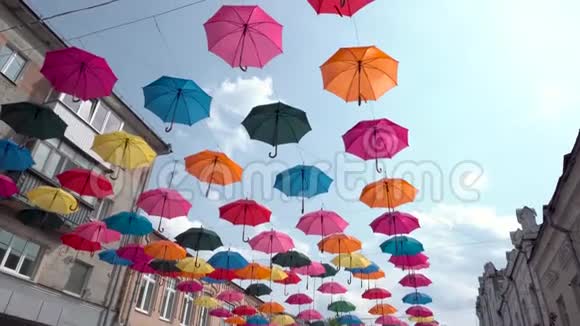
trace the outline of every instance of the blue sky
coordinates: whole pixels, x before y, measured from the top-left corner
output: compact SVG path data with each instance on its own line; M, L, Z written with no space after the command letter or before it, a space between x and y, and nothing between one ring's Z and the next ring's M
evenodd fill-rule
M205 198L196 180L180 173L178 189L191 198L194 206L189 219L219 229L232 247L246 249L238 240L240 231L217 219L217 206L242 196L254 197L274 210L273 226L290 232L296 239L298 247L316 259L329 260L315 249L317 238L305 237L293 228L300 215L300 202L286 199L270 189L276 171L303 162L325 168L336 182L330 193L307 201L307 209L325 208L336 210L352 223L347 232L365 240L364 251L387 272L387 279L380 284L395 293L392 302L403 311L400 299L405 292L397 283L402 275L387 263L388 256L377 253L382 237L374 236L367 224L382 211L369 209L356 201L364 182L377 180L371 161L366 165L344 154L340 136L359 120L386 117L410 129L410 147L386 164L391 174L408 177L423 192L419 202L401 208L420 217L423 228L413 235L424 243L433 265L426 273L435 283L427 292L434 296L433 308L439 319L449 325L476 325L474 309L477 281L485 261L492 260L502 266L508 245L508 232L516 227L514 210L525 204L539 211L550 198L561 170L562 156L570 150L578 132L579 72L580 47L573 42L580 24L572 14L580 9L578 1L503 0L375 1L351 20L332 16L317 16L305 0L283 1L209 1L156 18L161 34L152 19L70 42L106 58L120 79L115 89L176 149L172 157L159 159L151 188L161 184L170 169L167 162L204 149L223 150L248 169L243 184ZM231 68L208 51L202 24L223 4L258 4L284 25L284 53L261 70L251 68L246 74ZM375 45L400 61L398 86L377 102L363 105L348 104L322 89L319 66L341 46ZM163 74L193 79L214 97L211 118L190 128L177 127L171 134L164 134L162 122L143 108L142 87ZM238 124L252 106L280 99L307 112L313 129L298 145L280 146L280 155L273 164L267 157L270 147L249 140ZM123 0L107 7L50 21L66 39L182 5L192 1ZM44 16L98 2L91 0L26 1ZM361 316L368 308L360 298L360 285L353 284L348 298L361 305ZM166 226L171 231L188 225L184 220ZM423 178L425 173L435 175L435 183ZM328 303L319 299L319 308ZM258 182L260 172L265 180ZM468 184L459 190L460 182Z

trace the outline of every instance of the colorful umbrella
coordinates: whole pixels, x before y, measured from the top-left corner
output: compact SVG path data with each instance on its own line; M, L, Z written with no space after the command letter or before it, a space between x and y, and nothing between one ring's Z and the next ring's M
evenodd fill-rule
M433 313L429 308L421 306L412 306L406 310L406 314L415 317L432 317Z
M232 310L232 311L235 315L246 316L251 316L257 314L257 310L253 307L248 305L240 305Z
M361 282L362 284L362 280L376 280L384 278L386 276L384 271L380 270L377 271L368 273L353 273L353 277L361 279Z
M410 319L409 320L416 323L430 323L430 324L435 321L433 316L429 317L419 317L412 316L408 318ZM438 325L437 323L436 325Z
M261 313L268 314L279 314L284 313L285 309L282 305L276 302L268 302L270 303L265 303L261 305L258 309Z
M274 280L275 283L284 284L284 294L286 297L289 293L286 292L287 285L291 285L300 283L301 279L296 273L290 270L288 270L287 272L286 270L287 276L287 277L281 280Z
M244 292L248 295L257 297L270 294L272 291L272 289L266 285L261 283L257 283L249 285Z
M170 219L183 216L187 216L192 206L178 191L165 188L158 188L141 193L137 201L137 207L143 209L147 214L160 217L158 228L158 230L162 231L161 224L163 218Z
M343 315L337 319L338 323L342 325L344 324L349 325L364 325L360 318L356 317L358 316L350 315Z
M402 278L399 282L402 286L416 288L429 286L433 282L423 274L415 273L414 273L406 276Z
M141 245L135 244L130 244L119 248L116 252L119 257L132 261L132 262L143 261L148 262L154 258L145 253L144 249Z
M385 289L379 288L370 288L372 289L368 289L362 294L362 298L370 300L380 300L388 298L392 296L390 292Z
M313 7L317 14L337 14L341 16L341 17L345 16L350 17L354 15L358 11L374 0L308 0L311 6Z
M181 246L187 248L191 249L196 251L196 259L198 258L199 252L203 250L208 251L212 251L222 246L223 246L221 239L217 233L213 231L206 229L202 227L193 227L179 234L175 238L175 242Z
M189 273L198 274L208 274L214 271L214 268L204 260L201 258L196 258L188 257L178 261L176 265L181 271Z
M269 222L271 215L271 211L265 207L252 200L238 200L220 207L219 210L219 217L235 225L243 225L242 240L246 243L249 239L245 239L245 233L246 225L251 226L255 226Z
M241 269L235 271L238 278L242 280L264 280L270 278L271 274L271 269L267 267L261 265L257 263L250 263L245 267Z
M214 298L206 295L203 295L198 297L192 302L196 305L204 308L211 309L215 308L219 306L220 306L220 302Z
M297 318L306 321L310 321L319 320L323 319L323 316L317 310L313 309L309 309L301 312L297 315Z
M121 131L117 131L110 133L102 134L95 136L91 149L95 152L105 161L125 169L133 169L148 166L153 162L157 155L155 151L147 144L143 138Z
M291 316L284 314L280 314L282 315L277 315L273 317L272 316L271 322L273 325L280 326L286 326L291 325L295 323L295 321Z
M186 170L201 181L209 184L205 195L208 196L212 184L226 185L241 181L243 170L237 163L232 160L224 153L206 150L185 158L185 162Z
M343 300L339 300L339 301L332 302L332 303L328 305L327 309L334 312L339 313L346 313L351 312L356 310L356 306L353 304L347 301Z
M282 31L283 27L258 6L225 5L220 8L204 25L208 42L208 49L226 62L232 67L238 67L245 72L249 66L261 68L276 56L282 53Z
M270 254L277 253L286 252L294 248L294 243L291 237L284 233L272 230L270 231L264 231L255 236L249 240L249 244L252 249L258 251Z
M402 179L393 179L385 178L365 186L360 195L360 201L372 208L393 208L414 201L417 191L410 183Z
M182 292L189 293L194 293L199 292L203 290L203 286L200 282L193 280L189 280L191 281L183 281L177 284L177 289Z
M342 98L348 102L357 101L360 106L363 101L376 100L389 90L397 85L397 79L398 61L394 59L374 46L365 46L361 47L341 48L320 67L322 74L324 88L329 91Z
M149 261L134 261L132 265L129 266L130 269L140 273L147 274L159 274L158 272L149 266Z
M270 277L271 280L273 281L277 281L282 280L288 277L288 274L278 266L272 266Z
M413 292L404 296L402 300L405 303L415 305L422 305L432 303L432 298L428 295L424 293L418 292Z
M166 277L176 278L180 276L181 271L177 268L176 263L177 261L173 260L153 259L148 264L155 272L155 273L160 275Z
M372 315L381 315L379 316L385 315L389 315L393 314L397 312L396 308L389 304L376 304L376 305L370 308L368 312Z
M320 285L317 290L318 291L325 294L342 294L347 292L347 289L339 283L337 282L327 282Z
M212 316L220 318L227 318L233 315L232 314L232 313L228 310L224 308L215 308L209 311L209 315Z
M159 241L152 242L148 244L144 247L144 253L149 256L153 258L165 260L178 260L182 259L186 257L186 253L185 249L171 241L165 240L157 240Z
M329 264L328 263L324 263L322 264L325 269L325 273L320 275L312 275L312 277L319 278L323 278L335 276L338 272L338 270L333 267Z
M255 139L274 146L274 153L269 153L269 158L276 158L278 151L278 145L293 143L298 143L303 136L311 130L306 113L301 110L280 102L270 104L257 106L252 109L248 115L242 122L243 125L251 139Z
M347 268L364 268L370 265L371 261L369 260L363 255L359 253L353 253L349 254L340 254L335 257L331 262L336 266L340 268L341 266ZM352 273L351 278L346 282L351 285L352 279Z
M290 197L302 197L302 213L304 213L304 198L310 198L322 193L327 193L333 180L332 178L331 178L315 166L298 165L294 167L281 172L276 176L274 188L279 190L286 195Z
M201 279L201 281L202 281L209 284L222 284L226 282L226 280L217 279L207 276L206 276ZM211 273L216 273L216 271L215 271Z
M29 102L18 102L20 103L3 104L0 115L0 119L6 123L17 133L29 137L40 139L62 138L68 125L54 111L48 107Z
M69 233L61 236L60 238L62 243L67 246L79 251L87 251L93 253L97 251L101 250L101 244L97 242L90 241L73 233Z
M291 250L290 251L278 253L272 259L272 263L282 266L282 267L295 268L311 265L311 260L305 255L297 251Z
M296 228L302 231L307 235L319 235L323 237L333 234L343 232L349 223L346 221L336 213L332 211L327 211L321 209L321 210L305 214L301 217L296 226Z
M239 302L243 300L245 296L243 293L233 290L226 290L224 291L219 293L216 299L226 302L230 303Z
M98 254L100 260L108 263L112 265L128 266L133 264L133 262L129 260L119 257L115 249L109 249L103 251Z
M34 163L30 151L26 148L22 147L10 140L3 139L5 140L0 140L0 170L15 171L23 171L31 167Z
M361 241L354 237L340 233L341 234L334 234L322 239L318 244L318 247L321 252L325 252L335 254L353 253L354 252L362 249L362 245Z
M66 189L73 191L82 196L86 196L95 197L101 199L113 194L113 187L110 181L105 177L91 170L79 168L68 170L56 176L61 186Z
M237 276L233 270L222 269L216 268L212 273L208 274L207 273L207 277L220 281L231 281L237 278Z
M190 126L201 120L209 117L212 98L192 80L178 78L166 76L163 76L143 88L143 92L145 100L145 108L151 111L165 122L169 122L171 125L164 130L168 133L173 127L174 123L182 124Z
M15 182L9 177L5 175L0 174L0 197L7 198L12 196L18 193L20 191L19 190Z
M390 254L394 256L411 255L415 255L424 251L422 243L415 239L410 237L404 236L396 236L387 240L380 245L382 252Z
M26 195L31 204L36 206L46 211L65 215L70 214L78 210L78 203L74 196L62 189L48 186L40 186L30 191Z
M370 225L374 233L379 233L387 235L408 234L420 227L418 219L410 214L396 211L392 212L388 212L383 214L374 220Z
M76 98L83 100L94 99L111 95L117 78L107 63L105 59L75 47L66 48L50 51L46 53L44 64L41 69L41 73L48 79L56 91L69 94Z
M54 213L50 213L39 209L25 209L18 212L17 217L23 224L37 227L41 229L55 230L61 227L65 223L58 215Z
M138 214L134 212L128 212L124 211L111 216L103 220L108 228L119 232L122 234L128 235L143 236L153 232L153 228L151 222L145 217Z
M358 273L367 274L379 271L381 269L380 268L376 263L372 262L371 263L369 266L362 268L346 268L346 270L354 274Z
M418 322L414 325L417 326L439 326L439 323L431 318L426 318L433 320L430 322Z
M376 169L379 174L383 171L379 167L378 158L392 158L399 152L408 146L408 130L405 128L387 119L379 119L377 120L368 120L359 122L342 136L346 152L350 153L364 160L375 160Z
M238 253L233 251L227 250L228 251L223 251L215 253L208 261L208 262L212 267L221 269L232 270L237 270L246 267L248 264L247 260L241 255Z
M89 241L103 243L110 243L119 241L121 237L120 233L114 230L109 230L104 222L100 221L92 221L77 226L72 232L73 233Z
M424 264L428 262L428 257L422 253L418 253L420 254L409 256L410 255L398 256L391 256L390 260L388 261L392 263L397 267L405 269L410 269L416 266Z
M297 293L292 295L291 295L287 298L285 302L292 305L300 305L309 304L313 302L312 298L306 294L301 293Z
M385 315L386 316L381 316L376 319L375 322L377 324L385 326L400 326L402 325L402 321L396 317L395 316L391 316Z
M206 277L207 274L203 273L190 273L182 271L179 276L185 279L198 280L199 280L205 277Z
M301 275L310 276L321 275L325 273L326 271L324 267L321 263L313 261L310 264L305 266L293 268L292 271L296 272L296 273Z
M224 320L224 323L228 324L237 325L241 325L245 324L245 319L242 318L242 317L234 315Z
M269 321L265 317L258 315L257 315L247 318L246 323L246 325L251 326L265 325L269 325Z

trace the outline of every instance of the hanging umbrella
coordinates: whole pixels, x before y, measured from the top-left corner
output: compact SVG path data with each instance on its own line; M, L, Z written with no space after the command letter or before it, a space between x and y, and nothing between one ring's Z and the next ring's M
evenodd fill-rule
M342 294L347 292L347 290L344 286L337 282L327 282L320 285L317 290L318 291L325 294Z
M103 160L107 162L125 169L133 169L151 165L157 155L155 151L147 144L143 138L121 131L109 133L94 136L93 144L91 149L100 156Z
M286 195L290 197L302 197L302 213L304 213L304 198L311 198L319 194L328 192L330 186L333 181L329 176L315 166L298 165L294 167L281 172L276 176L274 188L279 190Z
M349 223L346 221L336 213L332 211L327 211L321 209L321 210L305 214L300 219L296 226L296 228L302 231L307 235L319 235L323 238L328 235L343 232Z
M37 209L25 209L18 212L17 217L23 224L37 227L41 229L55 230L61 227L65 222L56 214Z
M269 321L265 317L258 315L257 315L247 318L246 323L246 325L251 326L265 325L269 325Z
M422 253L418 253L420 254L409 256L411 255L397 256L392 256L389 260L389 262L393 263L395 266L400 268L407 269L413 268L415 266L424 264L428 262L428 257Z
M291 295L287 298L285 302L292 305L300 305L309 304L313 302L312 298L306 294L301 293L297 293L292 295Z
M207 274L207 277L211 278L215 280L224 281L231 281L237 278L237 276L234 270L221 269L217 268L211 273Z
M101 250L101 243L97 242L90 241L73 233L69 233L63 235L60 237L62 244L72 248L79 251L87 251L93 253L97 251Z
M248 264L247 260L241 255L238 253L233 251L227 250L228 251L223 251L215 253L208 261L208 262L212 267L221 269L230 270L237 270L246 267Z
M177 278L181 275L181 271L177 268L175 260L170 260L154 259L148 263L149 267L155 271L155 273L163 277Z
M221 239L214 231L209 230L202 227L193 227L181 233L175 237L175 242L181 246L187 248L191 249L196 251L196 258L197 260L200 251L204 250L208 251L212 251L222 246L223 246Z
M199 258L186 257L186 258L179 260L176 265L181 271L189 273L198 274L208 274L214 271L214 268L204 260L198 257Z
M310 321L309 326L327 326L327 324L323 321L313 321L315 322L311 322Z
M271 322L273 325L280 326L286 326L291 325L295 323L295 321L291 316L284 314L280 314L282 315L277 315L273 317L272 316Z
M7 198L12 196L18 193L19 191L18 187L17 186L13 180L9 177L5 175L0 174L0 197Z
M110 181L105 177L91 170L79 168L75 168L66 171L56 176L61 186L66 189L73 191L82 196L86 196L95 197L101 199L113 194L113 187Z
M362 249L362 245L361 241L354 237L340 233L338 234L334 234L322 239L318 244L318 247L321 252L325 252L335 254L339 254L352 253Z
M309 265L300 267L293 268L292 271L305 276L312 276L321 275L325 274L326 270L322 264L318 262L312 261ZM308 279L307 277L306 289L309 289L309 284Z
M429 285L433 282L423 274L415 273L414 273L406 276L402 278L398 283L405 287L410 287L414 288L430 286Z
M199 292L203 290L203 285L199 282L194 280L190 280L188 281L183 281L177 284L177 290L187 293L194 293Z
M331 277L336 275L338 273L338 269L337 269L333 267L329 264L328 263L324 263L322 264L325 269L325 273L320 275L313 275L312 277L318 278L322 278L323 279L327 277Z
M200 280L202 281L209 284L222 284L226 282L226 280L221 280L217 279L207 276L205 277L204 277ZM215 273L215 270L214 272L211 273Z
M272 266L270 277L271 280L274 281L279 281L284 279L288 277L288 274L278 266Z
M417 191L410 183L402 179L393 179L385 178L365 186L360 195L360 201L372 208L393 208L414 201Z
M349 325L364 325L360 318L356 317L358 316L350 315L342 315L344 316L340 316L337 320L339 324L344 325L342 324Z
M238 67L245 72L249 66L261 68L276 56L282 53L282 31L283 27L258 6L223 5L204 25L208 42L208 49L229 64L233 68Z
M376 319L375 322L377 324L385 326L400 326L402 325L402 321L396 317L395 316L391 316L385 315L386 316L381 316Z
M397 79L398 61L394 59L373 45L360 47L341 48L320 67L322 74L324 88L348 102L357 101L360 106L363 101L376 100L389 90L397 85Z
M380 216L373 221L370 225L374 233L379 233L387 235L408 234L416 229L420 228L418 219L410 214L396 211L392 212L388 212Z
M415 255L424 251L422 243L415 239L410 237L404 236L396 236L387 240L380 245L382 252L390 254L394 256Z
M421 306L412 306L406 310L406 314L415 317L432 317L433 313L429 308Z
M151 222L145 217L138 214L134 212L121 212L104 219L103 221L109 229L117 231L124 235L128 235L143 236L153 232L153 228Z
M170 241L166 240L158 240L150 243L144 247L144 253L149 256L156 259L169 260L178 260L182 259L186 257L186 253L185 249L178 245Z
M224 308L215 308L209 311L209 315L212 316L219 318L227 318L233 315L232 314L229 310L228 310Z
M402 300L405 303L415 305L422 305L432 303L432 298L428 295L424 293L418 292L413 292L404 296Z
M242 318L242 317L234 315L224 320L224 323L234 325L241 325L245 324L245 319Z
M217 297L218 300L230 303L239 302L243 300L245 296L244 294L235 290L227 290L220 292Z
M255 236L249 240L249 244L252 249L258 251L263 252L269 254L286 252L294 248L294 243L291 237L284 233L272 230L270 231L264 231Z
M105 59L83 50L73 47L50 51L46 53L44 64L41 69L41 73L48 79L56 91L69 94L79 99L84 100L94 99L111 95L117 78L107 63Z
M380 288L370 288L372 289L368 289L362 294L362 298L370 300L380 300L388 298L392 296L392 295L388 290Z
M332 302L332 303L328 305L327 309L330 311L338 313L346 313L351 312L356 310L356 306L353 304L347 301L343 300L339 300L339 301Z
M346 270L354 274L358 273L367 274L379 271L380 269L378 265L376 263L372 262L371 263L369 266L362 268L346 268Z
M136 261L131 265L129 267L130 269L137 272L144 274L159 274L158 272L149 266L149 261Z
M341 266L347 268L363 268L367 267L372 263L365 256L359 253L352 253L350 254L340 254L335 257L331 262L336 266L340 268ZM351 278L346 282L351 285L352 279L352 273Z
M261 141L267 144L274 146L274 153L269 153L269 158L275 158L278 153L278 145L293 143L298 143L303 136L311 130L307 115L304 111L280 102L278 102L254 107L242 122L242 124L248 133L250 138Z
M31 204L36 206L45 211L66 215L74 212L78 210L78 203L74 196L62 189L48 186L40 186L28 192L26 195Z
M266 285L261 283L255 283L250 285L246 288L244 292L248 295L257 297L270 294L272 291L272 289Z
M118 242L121 238L121 234L117 231L108 229L105 223L101 221L92 221L77 226L72 232L73 233L85 239L93 242L106 243Z
M317 310L313 309L309 309L301 312L297 315L297 318L306 321L312 321L319 320L323 319L323 316Z
M353 277L361 279L361 284L362 282L362 280L376 280L381 279L386 277L385 272L381 270L378 270L378 271L366 273L353 273Z
M142 261L148 262L154 258L145 253L144 249L141 245L135 244L130 244L124 246L117 249L117 255L122 258L133 262Z
M287 285L297 284L300 283L301 279L296 273L289 270L290 271L286 271L287 275L287 277L281 280L274 280L275 283L284 284L284 295L288 296L289 292L288 294L286 290Z
M276 302L269 302L261 305L258 309L261 313L268 314L279 314L284 313L285 309L282 305Z
M0 119L6 123L17 133L29 137L40 139L62 138L68 125L54 111L48 107L29 102L20 102L18 103L3 104L0 115Z
M257 263L250 263L245 267L241 269L235 271L238 278L242 280L264 280L270 278L271 274L271 269L267 267L261 265Z
M34 162L31 155L30 151L26 148L22 147L10 140L3 139L5 140L0 140L0 170L15 171L22 171L26 170L34 165Z
M419 322L415 323L415 326L439 326L439 323L433 320L434 321L428 322Z
M271 211L265 207L252 200L238 200L220 207L219 210L219 217L235 225L243 225L242 240L246 243L249 239L245 239L245 232L246 226L257 226L269 222L271 215Z
M186 170L201 181L209 184L205 195L208 196L212 184L224 185L223 186L241 181L243 170L237 163L232 160L224 153L206 150L185 158L185 162Z
M389 304L376 304L376 305L370 308L368 312L372 315L389 315L393 314L397 312L396 308Z
M145 108L151 111L165 122L171 125L164 130L169 133L173 127L174 123L182 124L190 126L201 120L209 117L212 98L192 80L178 78L166 76L163 76L143 88L143 92L145 100Z
M193 304L197 305L197 306L209 309L212 309L217 307L220 306L220 302L212 297L206 295L202 295L194 299Z
M178 191L165 188L158 188L141 193L137 201L137 207L142 209L149 215L160 217L158 228L162 233L161 225L162 219L172 219L178 217L187 216L192 206Z
M307 0L314 9L318 15L323 14L337 14L342 17L344 16L351 17L358 11L374 0Z
M384 119L361 121L359 122L342 136L346 152L350 153L364 160L375 160L376 169L379 174L383 171L379 167L378 158L392 158L399 152L408 146L408 130L389 120Z
M420 323L430 323L434 322L434 318L433 316L429 317L418 317L412 316L408 318L411 322Z
M206 277L207 274L203 273L192 273L181 271L180 276L181 277L185 279L196 280L200 280L205 277Z
M289 250L289 251L276 254L272 259L272 263L279 265L283 267L292 268L296 268L311 265L311 260L307 256L297 251Z
M257 310L253 307L248 305L240 305L232 310L232 313L236 314L234 315L247 316L251 316L257 314Z
M128 266L132 264L133 264L133 262L129 260L122 258L118 256L115 249L109 249L103 251L98 254L100 260L108 263L112 265Z

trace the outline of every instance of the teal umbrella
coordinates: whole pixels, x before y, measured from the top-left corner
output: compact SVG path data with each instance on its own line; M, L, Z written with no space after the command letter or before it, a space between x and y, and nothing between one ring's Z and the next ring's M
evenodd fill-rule
M404 255L412 256L420 253L424 251L423 245L417 240L411 237L403 236L395 236L383 242L380 246L382 252L390 254L394 256L406 256Z
M40 139L62 138L68 125L50 108L29 102L20 102L18 103L3 104L0 115L0 119L6 123L17 133L25 136Z
M291 106L278 102L254 107L248 115L241 123L247 131L251 139L262 141L275 147L274 152L269 154L270 158L276 157L278 152L278 145L293 143L298 143L303 136L312 129L309 123L305 112Z

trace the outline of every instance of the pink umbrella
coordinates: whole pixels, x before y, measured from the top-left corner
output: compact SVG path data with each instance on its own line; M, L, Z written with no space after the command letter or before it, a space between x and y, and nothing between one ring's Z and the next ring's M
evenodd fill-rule
M292 305L298 305L309 304L313 302L313 299L306 294L301 293L297 293L292 295L291 295L287 298L285 302Z
M307 0L310 4L315 10L317 14L337 14L341 16L341 17L345 16L349 17L353 15L359 10L374 0Z
M121 258L129 260L133 262L145 261L147 263L154 258L145 254L143 246L136 244L131 244L121 247L116 250L117 255Z
M362 294L362 298L370 300L380 300L388 298L392 296L390 292L388 290L380 288L372 288L367 290Z
M109 243L119 241L121 237L120 233L116 231L108 229L105 223L101 221L95 221L82 224L76 227L72 232L74 234L89 241L101 243Z
M249 66L261 68L276 56L282 53L282 25L277 22L259 7L255 6L223 5L204 25L208 42L208 49L228 63L231 67L240 67L244 72Z
M428 262L428 257L420 252L419 254L415 255L391 256L389 262L393 263L396 267L406 269L410 269L416 266L422 265Z
M433 282L431 280L422 274L417 273L415 274L410 274L402 278L399 282L402 286L406 287L410 287L414 288L423 287L429 286Z
M436 321L431 321L433 322L420 322L415 324L415 326L437 326L440 324Z
M51 51L46 53L44 64L41 69L41 73L48 79L54 88L59 92L70 94L74 97L82 100L86 100L109 96L112 92L115 82L116 84L117 78L107 63L105 59L75 47L68 48Z
M191 293L193 293L198 292L203 290L203 286L200 282L193 280L189 280L191 281L184 281L177 284L177 289L182 292Z
M375 160L376 168L377 172L381 173L383 169L379 169L378 158L392 158L399 152L408 146L408 130L405 128L387 119L361 121L344 134L342 137L345 147L345 151L359 157L364 160Z
M223 301L231 303L234 302L239 302L243 299L245 295L243 293L233 290L227 290L218 294L217 299Z
M9 177L5 175L0 175L0 197L7 198L19 192L18 188L13 180Z
M414 271L430 268L430 264L428 261L422 264L418 264L410 267L409 266L401 265L395 265L395 267L403 270Z
M322 317L321 313L314 309L309 309L299 313L297 316L297 318L305 321L310 321L321 320L323 319L323 315Z
M375 324L377 324L385 326L400 326L402 321L398 318L393 316L388 315L384 315L384 316L379 317L375 320Z
M135 271L146 274L155 274L158 272L149 266L149 261L141 260L142 261L137 261L133 262L133 264L129 266L129 268Z
M326 270L322 264L318 262L312 261L310 265L307 265L302 267L296 268L292 268L292 271L298 274L308 276L316 276L321 275L326 273Z
M270 254L275 253L286 252L294 248L294 243L291 237L284 233L272 230L270 231L264 231L255 236L249 240L250 247L254 250Z
M320 285L317 290L318 291L322 293L329 294L342 294L347 292L347 288L337 282L327 282Z
M406 310L406 313L411 316L418 317L429 317L433 316L433 312L428 308L423 306L412 306Z
M233 315L232 314L229 310L228 310L224 308L216 308L211 310L210 310L209 314L212 316L220 318L227 318Z
M183 216L187 216L190 209L191 209L192 205L180 195L177 191L165 188L159 188L143 192L139 197L137 203L137 207L143 209L147 214L160 217L158 229L162 233L161 224L162 218L170 219Z
M328 235L343 232L349 223L336 213L332 211L326 211L321 209L321 210L305 214L305 215L301 217L296 226L299 230L303 231L307 235L321 235L323 238Z
M396 211L394 212L388 212L380 216L373 221L370 225L374 233L379 233L387 235L408 234L414 230L420 227L418 219L410 214Z

